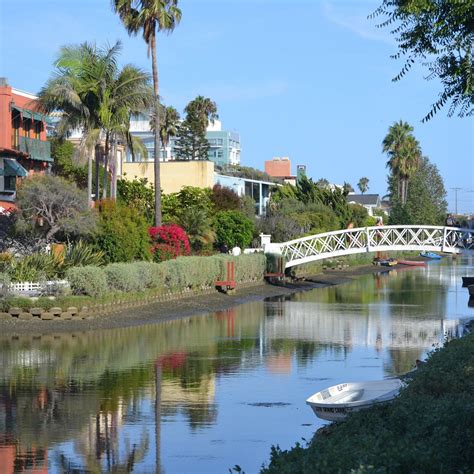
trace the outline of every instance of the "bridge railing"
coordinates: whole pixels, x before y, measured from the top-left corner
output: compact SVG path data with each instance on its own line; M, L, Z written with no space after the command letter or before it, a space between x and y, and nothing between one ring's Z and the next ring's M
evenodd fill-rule
M433 251L453 253L459 253L464 250L474 250L474 230L451 227L407 225L403 226L382 226L348 229L324 233L302 238L279 244L272 244L272 251L277 251L286 257L286 268L312 261L341 256L367 252L386 251Z

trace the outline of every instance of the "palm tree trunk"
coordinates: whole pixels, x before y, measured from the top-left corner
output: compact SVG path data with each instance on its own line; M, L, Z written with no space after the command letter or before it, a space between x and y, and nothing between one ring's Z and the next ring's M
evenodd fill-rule
M102 191L102 198L104 201L107 197L108 179L108 166L110 150L110 136L108 132L106 134L105 144L104 163L103 188Z
M100 145L96 145L95 150L95 201L99 201L100 185Z
M162 220L161 197L160 163L160 127L159 104L159 90L158 71L156 55L156 35L154 31L151 38L152 67L153 81L155 100L155 121L154 144L154 175L155 197L155 226L161 226Z
M116 138L117 137L113 136L112 143L112 158L110 163L111 173L111 198L116 201L117 195L117 143Z
M92 150L89 150L88 157L88 179L87 183L88 201L90 207L92 207L93 203L91 196L92 194L92 178L93 174L92 170L93 164L92 154Z

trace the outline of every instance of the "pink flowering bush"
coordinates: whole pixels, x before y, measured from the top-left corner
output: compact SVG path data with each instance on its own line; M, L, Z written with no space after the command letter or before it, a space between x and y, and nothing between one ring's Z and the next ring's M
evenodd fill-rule
M154 261L159 262L177 258L178 256L189 255L190 253L190 245L188 237L185 231L180 226L173 224L169 225L164 225L157 227L151 227L148 232L152 240L152 252L154 256Z

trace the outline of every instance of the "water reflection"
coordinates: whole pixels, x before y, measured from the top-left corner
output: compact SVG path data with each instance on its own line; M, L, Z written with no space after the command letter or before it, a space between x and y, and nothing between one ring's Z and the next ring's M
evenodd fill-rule
M264 302L253 302L223 312L135 328L38 336L0 337L0 463L3 472L62 472L66 471L173 472L223 472L236 463L243 464L250 473L257 470L273 442L288 447L301 436L308 438L319 425L304 405L304 398L327 384L329 380L374 379L405 372L434 345L442 341L445 334L456 336L462 331L461 321L471 316L465 302L457 304L457 286L467 265L437 265L422 269L366 277L342 286L321 289Z

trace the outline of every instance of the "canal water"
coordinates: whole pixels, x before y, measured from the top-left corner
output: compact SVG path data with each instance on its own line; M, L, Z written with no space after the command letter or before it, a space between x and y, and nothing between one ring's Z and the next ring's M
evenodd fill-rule
M0 472L101 472L224 473L237 464L248 473L254 473L268 460L272 443L285 449L310 438L323 424L305 404L305 399L316 391L344 381L375 380L404 373L448 336L460 336L465 322L474 317L474 308L468 307L468 292L461 287L461 276L474 274L474 261L459 260L452 262L430 263L427 267L391 271L387 274L365 276L344 285L317 289L288 297L248 303L225 311L140 327L68 334L21 337L0 336Z

